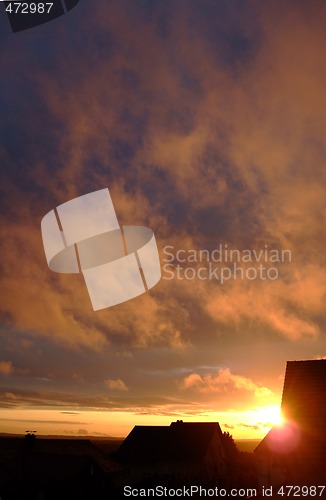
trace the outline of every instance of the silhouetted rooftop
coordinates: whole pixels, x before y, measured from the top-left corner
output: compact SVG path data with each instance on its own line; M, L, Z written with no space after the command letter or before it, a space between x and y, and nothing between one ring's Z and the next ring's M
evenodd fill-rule
M177 421L168 426L135 426L117 451L117 457L123 461L130 463L152 463L164 461L185 462L197 461L202 459L207 451L212 439L217 439L222 437L222 433L218 423L186 423L181 421Z
M49 480L55 479L59 480L76 477L93 464L105 475L110 475L121 471L121 467L95 447L96 446L88 440L70 439L50 439L40 438L30 439L30 437L24 438L10 438L0 437L0 469L12 478L20 479L27 478L31 482L45 482Z
M296 422L303 430L310 431L314 428L320 433L319 428L324 435L324 427L326 419L326 360L310 360L306 361L289 361L287 364L283 391L282 404L282 412L286 420L290 420Z
M287 361L281 408L284 421L282 425L273 427L257 447L254 452L261 455L270 455L287 458L287 467L292 476L299 480L304 478L317 480L322 477L326 468L326 434L325 430L326 412L326 360L307 360L303 361Z

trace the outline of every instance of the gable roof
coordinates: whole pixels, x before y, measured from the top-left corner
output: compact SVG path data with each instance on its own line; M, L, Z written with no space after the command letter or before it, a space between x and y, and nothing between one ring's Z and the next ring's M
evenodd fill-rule
M135 426L119 448L116 455L118 459L128 463L155 463L167 461L180 462L191 462L203 459L213 439L218 440L222 438L222 432L218 423L187 423L180 421L172 422L170 426Z
M281 408L285 419L297 423L303 430L310 431L314 428L318 429L322 427L324 432L324 425L326 418L326 359L321 360L288 361L286 369Z
M257 447L254 452L263 453L291 453L299 449L310 456L321 454L326 444L325 426L326 416L326 360L287 361L281 407L285 422L282 426L274 426Z

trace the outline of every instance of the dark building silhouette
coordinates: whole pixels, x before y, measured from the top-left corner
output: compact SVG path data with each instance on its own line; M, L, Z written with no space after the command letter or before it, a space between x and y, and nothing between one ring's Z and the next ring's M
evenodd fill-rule
M108 493L114 489L114 480L122 471L121 467L99 450L89 440L69 439L54 439L36 438L34 433L29 433L24 438L0 438L0 500L10 499L15 500L22 499L41 500L74 498L83 499L96 499L107 498Z
M128 468L128 480L135 483L158 478L164 479L166 483L175 481L180 484L189 482L194 485L194 479L206 483L226 480L227 464L222 432L218 423L186 423L182 421L177 421L168 426L135 426L117 451L115 458Z
M295 485L320 485L325 484L326 470L326 432L325 428L326 418L326 360L309 360L305 361L287 361L281 408L284 421L282 425L273 427L256 449L255 452L261 461L261 484L270 484L276 486L280 484Z

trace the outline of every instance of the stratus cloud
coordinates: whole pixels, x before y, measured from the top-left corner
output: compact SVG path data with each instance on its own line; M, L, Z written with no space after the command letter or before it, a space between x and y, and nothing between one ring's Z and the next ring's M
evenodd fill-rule
M129 390L127 386L123 380L119 379L107 379L105 382L106 387L111 390L113 391L126 392Z
M170 397L161 396L156 395L150 396L142 396L135 398L130 391L116 389L117 394L111 393L108 396L108 390L104 391L100 394L81 395L64 392L43 392L15 389L9 389L4 391L0 390L0 407L7 408L20 408L43 407L58 408L62 411L67 410L68 412L85 410L104 411L108 410L117 411L140 412L148 410L151 413L158 411L166 411L169 409L175 411L185 408L192 410L194 405L190 402ZM113 381L113 387L124 387L124 382L120 383L118 379L111 379L111 386Z
M241 375L234 374L228 369L219 369L216 374L210 374L202 376L196 373L191 374L184 378L181 385L182 389L194 389L204 394L211 393L219 393L243 391L251 393L258 398L272 395L272 392L266 387L258 385L248 378Z

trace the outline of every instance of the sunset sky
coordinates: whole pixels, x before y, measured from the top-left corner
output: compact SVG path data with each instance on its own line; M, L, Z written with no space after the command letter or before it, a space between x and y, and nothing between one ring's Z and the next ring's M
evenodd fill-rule
M326 357L326 223L325 219L326 153L326 4L324 0L263 1L255 0L82 0L67 14L43 26L13 34L3 8L0 12L1 240L0 432L24 433L29 428L45 434L125 436L135 424L163 425L177 419L188 421L217 421L236 438L261 438L267 433L280 405L286 361ZM110 308L93 311L82 274L56 274L48 268L42 244L41 221L46 213L70 199L108 187L120 224L150 227L154 232L161 259L162 280L146 294ZM208 266L234 268L224 253L222 261L183 262L188 257L221 249L237 249L239 254L268 256L268 262L237 262L242 271L223 282L208 273ZM260 263L275 270L265 279L251 277ZM275 258L286 250L288 259ZM200 266L207 270L198 275Z

